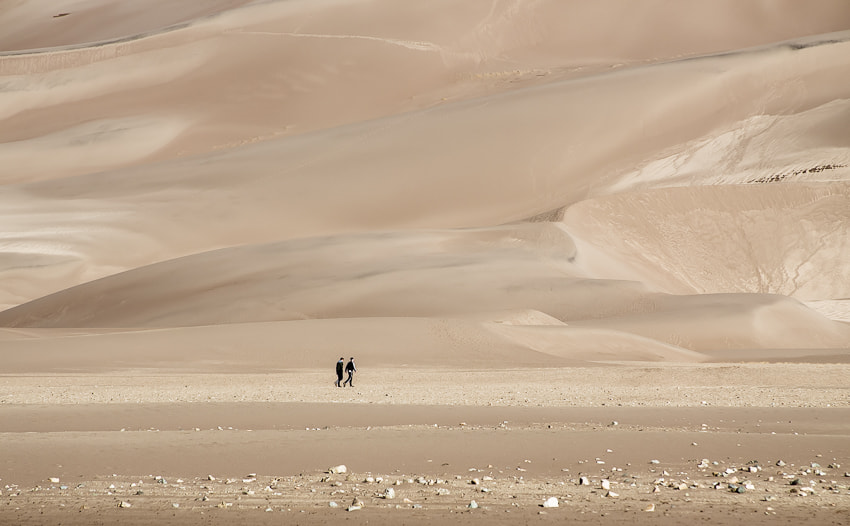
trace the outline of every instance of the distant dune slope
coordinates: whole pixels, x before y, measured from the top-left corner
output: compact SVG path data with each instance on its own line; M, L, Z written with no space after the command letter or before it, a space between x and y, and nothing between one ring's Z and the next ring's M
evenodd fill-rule
M577 262L585 257L572 244L568 235L553 223L536 223L467 232L447 231L324 238L221 250L162 263L88 283L0 313L0 326L48 328L148 328L215 325L279 320L393 318L466 318L498 322L499 334L533 351L580 360L591 345L598 359L651 359L662 357L693 360L684 350L703 351L760 348L832 348L850 346L850 326L825 319L799 303L780 296L756 294L673 296L650 292L637 283L585 278ZM509 312L540 312L567 323L560 325L533 317L521 322ZM476 331L453 333L458 342L479 340ZM538 327L524 333L517 326Z
M509 222L580 201L590 196L622 191L623 177L680 145L707 137L768 110L780 121L850 94L850 85L840 82L850 67L850 41L795 50L783 46L733 55L642 67L580 79L567 80L300 136L280 138L211 155L37 183L0 187L2 223L12 264L0 272L26 273L1 300L13 305L57 290L56 275L59 271L68 286L146 264L226 246L310 236L405 228L483 226ZM633 187L666 186L677 182L649 175ZM811 152L803 148L785 162L799 167ZM847 154L843 134L822 138ZM677 184L700 184L698 177Z
M619 263L609 266L610 272L597 267L598 275L618 279L634 279L673 293L749 292L783 294L802 300L850 298L850 265L842 262L850 250L850 187L849 183L764 183L744 185L699 186L626 193L586 200L568 208L563 220L570 233Z
M2 341L44 340L42 350L61 343L52 330L106 331L166 328L174 336L181 327L250 326L268 321L288 328L266 332L265 345L307 323L376 319L448 320L462 325L451 341L486 341L525 364L557 363L604 355L606 359L701 360L721 351L752 349L847 349L850 313L850 21L850 3L843 0L744 2L737 0L462 1L296 0L126 3L109 0L1 2L0 50L0 327L14 328ZM414 341L428 323L397 324L400 341ZM174 338L173 349L197 357L191 339ZM374 331L358 343L368 349Z
M165 28L224 11L248 2L251 0L205 0L201 2L193 0L146 0L142 2L127 2L111 0L1 0L0 5L0 25L5 29L0 35L0 52L23 51L65 46L78 46L108 40L125 38L160 31Z

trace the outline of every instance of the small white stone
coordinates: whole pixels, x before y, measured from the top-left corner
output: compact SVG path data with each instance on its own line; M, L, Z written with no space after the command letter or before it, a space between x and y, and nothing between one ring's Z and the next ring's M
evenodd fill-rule
M344 465L339 465L329 468L329 473L334 474L342 474L347 472L347 467Z
M585 476L581 476L583 477L579 477L579 485L590 485L589 479Z
M650 503L642 510L645 512L654 512L655 510L655 505L654 503Z
M603 479L601 482L601 488L605 490L610 490L611 484L610 486L610 481L606 479Z
M551 497L549 498L543 502L542 506L545 508L554 508L559 507L559 503L557 498L555 497Z
M611 498L615 498L619 497L619 494L612 491L608 491L606 495L607 497Z
M49 480L52 483L58 483L60 482L60 478L56 477L50 477Z
M119 505L120 508L129 508L131 507L131 503L125 501L121 501Z
M332 508L338 508L338 503L337 503L334 501L330 501L329 503L329 507Z
M469 503L468 508L473 509L475 509L479 507L478 503L474 500L473 500Z
M383 498L388 499L394 499L395 497L395 491L394 489L390 487L391 488L386 488L383 495Z

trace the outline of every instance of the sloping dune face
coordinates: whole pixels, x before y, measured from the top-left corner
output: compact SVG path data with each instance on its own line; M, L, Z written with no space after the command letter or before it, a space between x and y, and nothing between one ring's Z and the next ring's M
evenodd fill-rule
M252 339L250 359L259 370L272 359L305 367L325 365L327 352L304 353L304 349L359 348L376 363L482 365L489 348L502 364L554 365L586 360L707 360L782 350L783 360L818 349L843 362L850 354L850 7L844 0L745 2L734 0L619 1L573 2L294 0L130 3L106 0L0 3L0 45L0 308L0 352L58 358L58 349L142 348L155 340L163 364L195 364L219 337ZM217 346L217 359L240 363L239 345ZM107 352L90 351L87 361L109 368ZM283 341L286 359L262 350Z

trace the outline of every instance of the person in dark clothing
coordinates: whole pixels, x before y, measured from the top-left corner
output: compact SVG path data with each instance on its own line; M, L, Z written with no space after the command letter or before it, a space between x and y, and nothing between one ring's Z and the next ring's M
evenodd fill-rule
M348 375L344 383L343 381L343 387L346 383L353 387L353 373L357 371L354 363L354 359L352 356L347 364L346 363L345 370Z
M344 359L342 356L336 364L336 369L337 379L335 383L336 387L343 387L342 382L343 378L344 366Z

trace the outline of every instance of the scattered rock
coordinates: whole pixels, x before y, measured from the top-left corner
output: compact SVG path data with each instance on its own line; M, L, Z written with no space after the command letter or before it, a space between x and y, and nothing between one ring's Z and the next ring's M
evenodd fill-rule
M642 511L647 512L654 512L655 510L655 504L653 503L651 503L647 505Z
M337 465L339 466L332 467L328 469L328 472L332 474L340 474L347 473L347 467L344 465Z
M551 497L549 498L543 502L542 507L547 508L554 508L559 507L559 502L557 498L555 497Z
M390 487L391 488L386 488L382 496L382 498L387 499L394 499L395 497L395 491L394 489Z
M619 494L612 491L608 491L606 495L606 497L613 498L618 498L619 496Z
M479 507L478 503L474 500L472 500L468 505L467 507L471 509L476 509Z
M783 460L779 460L776 462L776 466L782 467L786 465L786 464Z
M117 506L120 508L129 508L131 507L131 503L125 501L121 501L119 505Z
M329 507L332 508L337 508L340 506L334 501L330 501L329 503Z
M589 479L585 476L581 476L580 478L579 476L579 485L590 485L590 483Z
M49 480L52 483L58 483L60 482L60 478L56 477L50 477Z
M611 487L610 482L609 480L605 479L604 478L601 482L601 488L605 490L610 490Z

